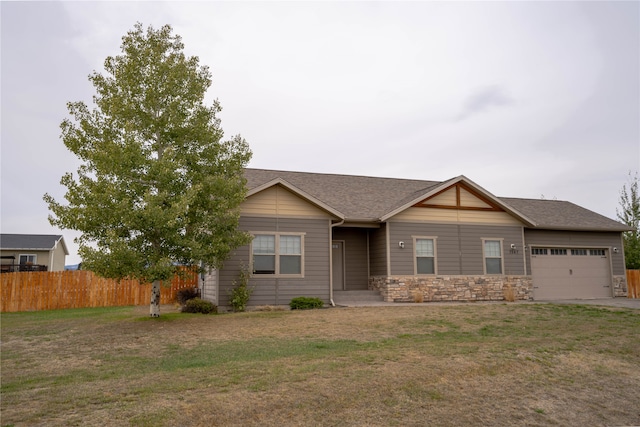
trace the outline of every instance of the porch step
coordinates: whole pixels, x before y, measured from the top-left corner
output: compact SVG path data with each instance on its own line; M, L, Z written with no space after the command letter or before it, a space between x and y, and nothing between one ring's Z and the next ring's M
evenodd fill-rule
M353 291L334 291L333 294L335 304L340 305L345 305L362 303L373 302L382 302L383 298L380 292L371 290L357 290Z

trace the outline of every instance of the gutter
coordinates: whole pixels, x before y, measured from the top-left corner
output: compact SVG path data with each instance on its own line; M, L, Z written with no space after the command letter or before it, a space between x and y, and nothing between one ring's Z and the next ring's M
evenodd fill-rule
M330 302L331 306L335 307L336 305L333 299L333 267L332 250L330 250L330 264L331 268L330 269L331 273L330 282ZM330 225L330 246L332 241L333 236L332 229L337 226L341 225L345 223L345 222L344 218L342 220L336 223Z

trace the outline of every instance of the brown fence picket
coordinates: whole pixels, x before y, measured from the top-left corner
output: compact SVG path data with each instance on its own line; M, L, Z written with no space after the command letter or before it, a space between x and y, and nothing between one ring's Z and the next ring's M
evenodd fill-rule
M71 308L142 305L150 304L150 284L142 284L135 280L124 279L119 282L115 280L102 278L89 271L61 271L59 272L26 272L4 273L0 274L1 287L0 292L0 312L32 311ZM195 269L185 268L183 275L176 275L168 286L161 286L161 304L169 304L173 302L179 290L197 286L198 276Z
M640 270L627 270L626 273L627 284L628 294L627 292L628 298L640 298Z

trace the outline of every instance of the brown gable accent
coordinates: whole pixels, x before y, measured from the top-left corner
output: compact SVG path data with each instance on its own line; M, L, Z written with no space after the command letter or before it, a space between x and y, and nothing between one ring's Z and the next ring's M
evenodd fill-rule
M487 211L504 211L502 208L463 182L458 182L453 185L444 189L429 197L413 205L413 207L466 210ZM468 197L472 195L472 200Z

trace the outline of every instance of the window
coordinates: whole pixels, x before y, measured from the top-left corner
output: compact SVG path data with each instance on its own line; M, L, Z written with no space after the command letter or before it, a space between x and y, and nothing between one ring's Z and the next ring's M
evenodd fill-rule
M571 249L571 255L574 256L583 256L588 255L588 251L585 249Z
M276 256L275 247L275 235L255 235L252 246L253 250L253 270L254 274L275 274L275 260Z
M21 254L19 257L19 264L36 264L37 256L34 254Z
M485 269L486 274L502 274L502 255L501 240L484 240L484 247Z
M595 256L605 256L605 250L603 249L591 249L590 251L590 255Z
M416 274L435 274L435 239L431 238L416 238L415 240Z
M547 249L545 248L533 248L532 251L532 255L547 255L548 253Z
M301 274L301 236L295 236L288 235L284 236L280 236L280 274Z
M303 257L303 234L293 234L275 233L273 234L255 234L252 244L253 268L253 274L288 275L302 275Z
M551 255L567 255L567 249L551 249L550 251Z

